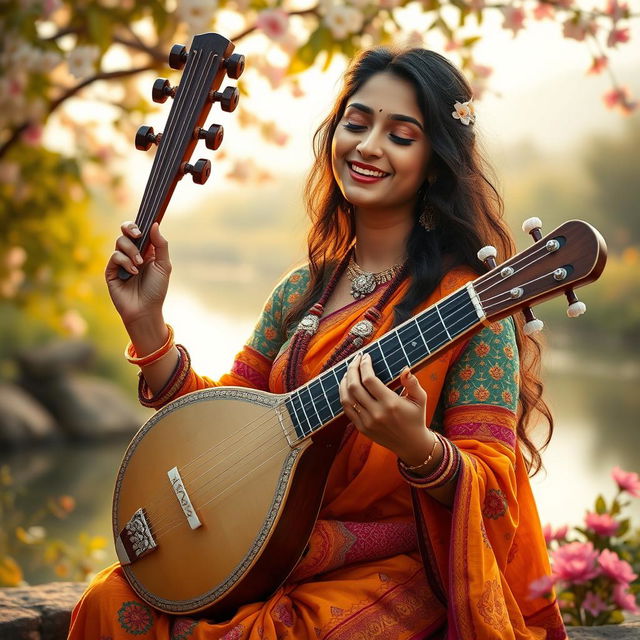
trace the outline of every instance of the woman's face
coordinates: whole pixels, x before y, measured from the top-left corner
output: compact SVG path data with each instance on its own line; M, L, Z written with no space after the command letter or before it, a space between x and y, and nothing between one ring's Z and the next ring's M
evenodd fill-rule
M354 205L358 211L366 209L389 211L398 208L411 214L416 197L416 193L426 177L431 148L425 133L425 124L416 99L415 91L411 83L389 73L382 72L373 76L355 93L347 101L345 110L332 139L332 164L333 174L346 200ZM364 175L355 171L368 168L372 170L385 173L383 177Z

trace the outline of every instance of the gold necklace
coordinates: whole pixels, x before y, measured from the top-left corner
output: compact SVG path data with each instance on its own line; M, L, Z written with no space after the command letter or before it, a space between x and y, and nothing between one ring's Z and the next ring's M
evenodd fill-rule
M385 270L375 273L364 271L355 261L353 252L351 255L346 270L347 276L351 282L351 294L353 298L357 300L373 293L378 285L392 280L402 267L402 264L397 264Z

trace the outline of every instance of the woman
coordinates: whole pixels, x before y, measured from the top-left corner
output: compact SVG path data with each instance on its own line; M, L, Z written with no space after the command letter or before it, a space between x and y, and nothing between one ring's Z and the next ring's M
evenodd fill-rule
M413 376L407 368L400 377L405 393L397 395L376 378L369 357L354 357L340 385L340 400L351 423L331 470L322 509L306 553L288 580L266 602L248 603L226 622L178 618L155 612L135 596L116 566L99 573L74 611L70 637L226 638L341 638L560 639L566 636L555 600L528 597L528 583L550 572L545 547L526 472L540 468L540 455L526 434L529 418L536 408L549 417L536 374L537 348L510 319L484 328L455 348L444 351ZM402 51L379 48L360 53L346 73L343 91L315 136L316 160L307 182L306 204L312 218L308 265L291 272L274 290L251 337L236 359L231 372L215 382L192 371L185 347L175 346L161 312L171 270L167 243L154 224L149 252L142 260L131 240L139 233L133 223L125 223L106 271L110 293L130 336L129 360L140 365L140 402L157 408L185 393L215 385L241 385L279 393L289 391L475 277L484 269L475 254L483 244L494 244L503 258L513 252L513 243L501 218L502 201L483 173L476 146L471 91L463 75L442 56L420 48ZM124 282L116 277L120 266L139 276Z

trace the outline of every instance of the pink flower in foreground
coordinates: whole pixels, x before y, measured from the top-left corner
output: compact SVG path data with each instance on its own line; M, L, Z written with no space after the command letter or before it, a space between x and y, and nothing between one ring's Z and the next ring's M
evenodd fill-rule
M624 471L618 467L613 467L611 474L613 479L617 484L620 490L625 491L636 497L640 497L640 479L637 473Z
M546 524L543 528L543 535L548 546L552 540L556 540L560 541L565 539L568 531L568 525L564 525L560 527L554 531L550 524Z
M260 29L270 38L277 41L285 36L288 30L288 24L289 20L288 13L281 9L267 9L260 12L256 21L256 26Z
M594 592L589 591L586 595L582 604L582 608L589 613L594 617L598 616L599 614L607 609L607 605L598 595L593 593Z
M600 536L608 537L614 535L617 531L619 527L619 523L613 517L608 514L599 514L588 512L585 518L585 522L586 526Z
M555 576L551 575L546 575L530 583L529 588L529 592L528 599L534 599L542 597L547 597L551 592L555 583Z
M618 583L631 583L637 576L633 571L631 565L627 562L622 560L615 552L605 549L600 554L598 561L604 574Z
M628 591L628 585L619 584L614 587L613 595L613 599L616 605L620 608L634 614L640 614L640 609L637 604L635 595Z
M579 583L585 582L599 575L600 571L596 563L598 557L598 553L593 547L592 543L573 542L560 547L551 554L553 563L553 572L558 579L563 581Z
M612 29L607 39L607 46L614 48L620 43L624 43L628 42L630 38L629 29L627 28L623 28L621 29Z

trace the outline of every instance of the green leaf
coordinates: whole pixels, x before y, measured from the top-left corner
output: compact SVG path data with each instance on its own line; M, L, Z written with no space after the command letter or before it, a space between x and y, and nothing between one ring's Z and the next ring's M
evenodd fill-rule
M628 518L621 521L620 522L619 527L616 533L616 537L622 537L629 531L630 525L630 519Z
M618 500L614 500L614 501L611 508L610 514L613 515L617 515L621 510L621 506Z
M596 513L600 515L605 514L607 511L606 503L604 497L600 494L597 498L595 504Z
M91 40L97 44L100 50L102 54L112 45L112 35L113 25L107 14L94 5L88 4L86 11L86 16L88 29Z
M300 73L312 66L316 58L321 51L332 49L334 41L331 32L325 26L319 26L311 35L308 41L298 49L292 57L287 73L292 74Z

